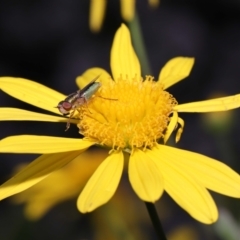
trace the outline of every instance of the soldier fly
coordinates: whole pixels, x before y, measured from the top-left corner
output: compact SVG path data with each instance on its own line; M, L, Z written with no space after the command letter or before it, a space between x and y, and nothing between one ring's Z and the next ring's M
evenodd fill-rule
M70 125L70 120L73 116L78 107L86 103L97 91L101 86L101 83L96 81L99 77L101 75L99 75L96 77L88 84L82 89L78 90L75 92L67 96L64 100L59 102L57 106L60 112L61 113L65 116L70 115L66 126L66 131L69 129ZM112 99L106 98L99 96L101 98L111 100L118 100L116 99ZM72 111L71 114L70 113L70 111Z

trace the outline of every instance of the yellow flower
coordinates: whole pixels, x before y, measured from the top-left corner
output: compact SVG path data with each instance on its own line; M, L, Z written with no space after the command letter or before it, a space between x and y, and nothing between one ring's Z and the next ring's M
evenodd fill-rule
M103 160L86 184L77 201L78 209L84 213L92 211L107 202L114 195L120 180L124 163L124 153L128 166L128 174L131 185L135 192L143 201L154 202L160 198L164 190L184 209L193 217L201 222L209 224L217 220L218 211L208 189L228 196L240 198L240 176L226 165L213 159L200 154L167 146L159 143L162 139L166 144L169 137L178 125L176 140L180 139L184 124L183 120L177 116L179 112L205 112L224 111L240 107L240 95L178 105L176 101L165 89L188 76L194 63L193 58L178 57L169 61L160 72L157 83L149 76L142 80L140 65L131 43L130 33L126 26L122 25L116 33L111 52L111 67L113 78L104 70L99 68L90 69L77 79L77 83L81 88L100 74L99 80L103 85L88 102L79 106L70 122L78 124L79 132L85 137L81 139L75 139L45 136L24 135L8 137L0 141L0 152L17 153L38 153L43 155L38 158L0 187L0 199L2 199L25 190L39 182L71 161L77 158L92 145L102 146L111 150L108 157ZM33 81L3 76L0 80L0 88L10 95L21 100L59 115L58 109L54 108L59 101L63 100L66 96ZM66 122L67 118L10 108L0 108L0 120L27 120L61 122Z
M89 23L91 31L96 32L98 32L101 28L105 13L106 8L107 0L91 0L90 7L90 16ZM135 12L135 1L137 0L120 0L120 8L122 17L125 21L129 22L133 19ZM158 0L148 0L151 7L156 7L158 6L160 1Z

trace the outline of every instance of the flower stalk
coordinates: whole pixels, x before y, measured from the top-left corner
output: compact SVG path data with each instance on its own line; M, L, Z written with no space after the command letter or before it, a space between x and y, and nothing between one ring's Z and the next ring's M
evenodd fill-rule
M143 37L139 20L138 15L136 10L133 20L128 23L129 29L131 33L133 44L140 61L142 69L142 74L143 76L148 75L152 73L151 68L149 64L148 56L146 50Z
M164 231L162 227L161 222L158 215L154 204L149 202L145 202L146 207L151 220L154 228L159 240L167 240L166 236L165 235Z

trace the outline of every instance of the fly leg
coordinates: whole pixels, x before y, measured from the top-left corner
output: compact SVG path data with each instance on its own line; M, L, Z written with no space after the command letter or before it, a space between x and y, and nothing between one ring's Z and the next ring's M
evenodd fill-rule
M106 100L110 100L117 101L119 99L115 99L103 97L101 96L96 96L98 97Z
M67 131L70 127L70 121L72 117L73 117L76 110L75 108L71 113L69 117L67 122L65 131Z

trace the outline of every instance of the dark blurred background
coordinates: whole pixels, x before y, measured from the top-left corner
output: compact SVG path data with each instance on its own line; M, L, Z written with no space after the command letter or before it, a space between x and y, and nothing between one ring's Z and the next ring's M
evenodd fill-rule
M75 78L89 68L97 66L105 69L110 72L109 62L111 45L115 32L123 21L120 12L120 0L108 1L106 13L102 28L99 33L92 33L89 28L89 1L70 0L66 1L52 0L48 1L38 0L23 0L21 1L0 1L0 75L20 77L36 81L63 93L68 94L76 90ZM149 7L147 0L137 1L137 10L149 60L153 75L157 78L160 70L167 61L176 56L186 56L195 57L196 61L190 77L168 89L180 103L202 100L218 95L231 95L240 93L240 0L214 0L210 1L202 0L162 0L160 6L154 10ZM101 212L103 217L105 206L98 210L98 217L94 213L83 215L78 212L75 205L76 199L60 204L51 210L39 221L31 222L24 217L23 206L14 205L7 199L0 203L0 240L57 239L103 239L95 236L96 226L92 223L95 218L101 223ZM184 149L198 152L223 161L240 173L239 155L240 151L239 142L240 126L238 122L240 115L240 109L229 113L230 122L223 123L223 127L215 128L215 124L207 114L180 114L186 125L181 140L177 146ZM184 212L165 194L157 204L159 215L163 222L163 227L168 235L180 226L186 226L187 230L196 232L196 236L187 239L224 239L214 229L214 225L206 226L193 219ZM76 128L72 126L67 133L63 124L30 122L1 122L0 131L0 138L12 135L25 134L38 134L54 136L78 137ZM0 164L0 177L1 183L8 179L14 168L19 164L33 160L37 156L27 155L2 154ZM239 212L240 200L214 194L218 207L228 209L235 220L240 218ZM21 102L8 96L0 91L0 101L2 107L15 107L38 111L38 109ZM135 219L144 230L148 237L145 239L156 239L150 222L139 220L136 212ZM133 193L130 193L140 207L139 211L146 212L144 205ZM131 207L127 196L122 198L126 208ZM139 239L119 236L104 239ZM127 182L122 185L130 189ZM171 212L166 215L167 208Z

